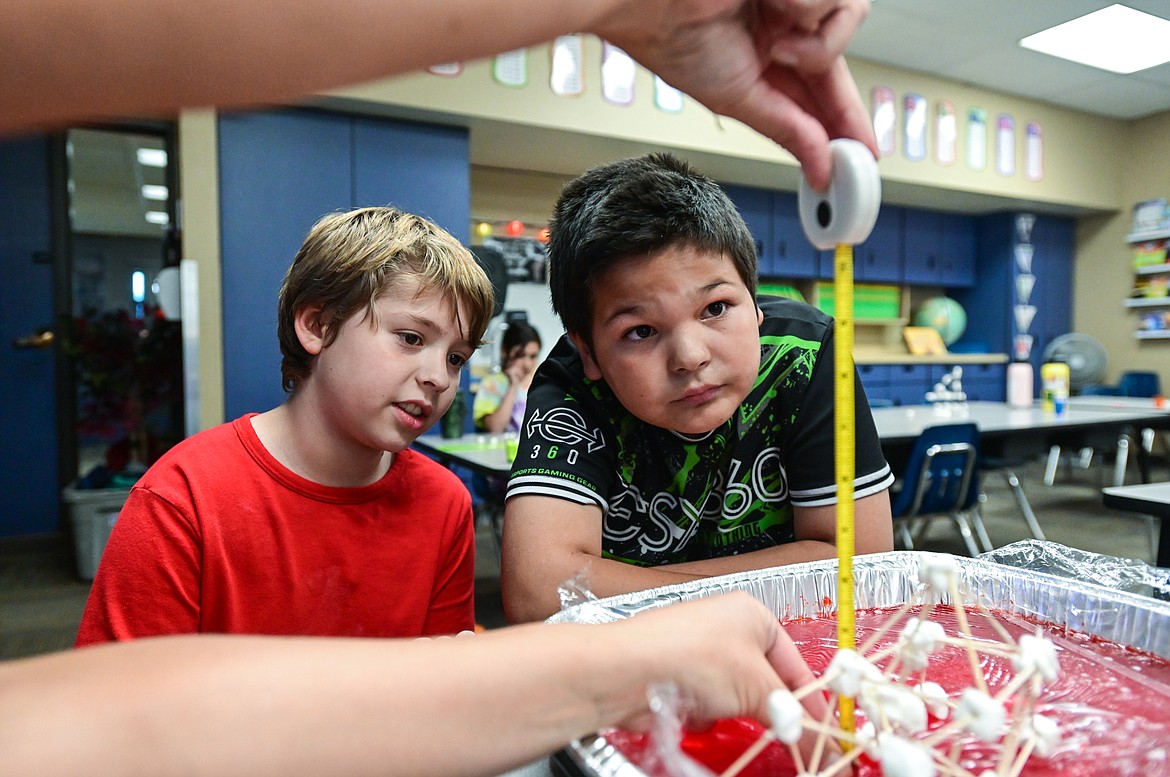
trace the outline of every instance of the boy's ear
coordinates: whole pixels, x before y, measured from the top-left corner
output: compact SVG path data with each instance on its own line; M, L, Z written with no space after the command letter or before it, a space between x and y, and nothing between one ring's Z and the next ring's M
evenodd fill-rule
M757 303L757 326L761 326L763 321L764 315L762 310Z
M580 335L573 333L568 333L570 339L578 350L581 356L585 376L591 380L596 381L602 379L602 374L593 356L591 348L588 346Z
M321 318L322 307L318 306L309 306L298 309L294 315L294 328L302 347L311 355L318 355L324 347L324 329Z

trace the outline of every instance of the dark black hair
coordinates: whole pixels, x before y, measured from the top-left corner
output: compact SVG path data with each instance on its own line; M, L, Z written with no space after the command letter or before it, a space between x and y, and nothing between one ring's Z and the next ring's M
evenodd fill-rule
M721 187L669 153L656 153L593 168L567 184L561 192L550 223L549 270L552 305L567 330L591 342L594 279L614 263L634 256L646 256L669 246L684 244L700 249L728 255L754 298L757 286L758 259L751 233L738 211Z
M501 339L501 354L506 361L509 353L517 346L523 347L533 342L542 345L541 337L535 327L523 321L515 321L507 325Z

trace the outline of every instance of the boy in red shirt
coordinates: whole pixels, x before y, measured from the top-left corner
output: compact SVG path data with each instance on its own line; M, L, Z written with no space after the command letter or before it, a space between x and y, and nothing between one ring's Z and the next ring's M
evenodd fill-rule
M280 289L278 326L284 388L291 393L285 404L194 435L165 454L133 488L106 547L80 627L78 646L154 635L203 632L388 637L412 637L455 633L474 627L474 526L470 497L455 475L407 446L444 414L458 388L461 369L480 343L494 307L490 282L467 250L448 234L425 219L390 208L368 208L324 217L311 229Z

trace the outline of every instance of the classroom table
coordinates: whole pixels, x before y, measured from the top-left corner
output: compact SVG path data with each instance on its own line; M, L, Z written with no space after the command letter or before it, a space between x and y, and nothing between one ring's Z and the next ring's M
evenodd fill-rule
M914 441L926 427L940 424L972 422L976 424L983 439L1000 440L1037 441L1028 446L1042 450L1048 447L1043 441L1053 434L1075 431L1092 432L1120 430L1137 425L1162 425L1170 421L1170 414L1153 407L1152 400L1149 407L1118 405L1111 406L1071 404L1061 416L1045 410L1038 404L1027 407L1016 407L1002 402L972 401L974 402L877 408L872 412L882 444Z
M1166 531L1166 522L1170 517L1170 482L1108 487L1102 490L1104 506L1154 516L1162 520L1159 536L1155 565L1159 567L1170 567L1170 532Z
M974 422L978 427L985 448L1002 454L1006 452L1031 455L1048 451L1052 435L1074 432L1088 436L1116 437L1127 428L1146 425L1163 426L1170 424L1170 412L1155 408L1151 399L1148 405L1122 403L1112 406L1070 404L1069 409L1060 416L1045 411L1038 405L1021 408L998 402L975 401L960 404L920 405L872 409L882 447L891 450L911 445L926 427L946 423ZM473 433L452 439L434 435L424 435L415 440L414 447L433 456L446 465L459 465L487 475L507 477L511 468L504 447L504 435ZM1132 398L1102 397L1107 400L1128 399Z
M484 475L507 478L511 469L511 463L508 459L505 448L505 434L470 433L457 438L445 438L439 435L424 435L415 439L413 447L432 456L446 466L458 465L472 470Z

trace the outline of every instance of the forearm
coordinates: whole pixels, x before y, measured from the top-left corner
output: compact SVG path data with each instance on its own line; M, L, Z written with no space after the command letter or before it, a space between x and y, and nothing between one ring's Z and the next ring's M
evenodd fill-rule
M498 434L505 430L510 420L515 399L515 391L513 387L501 398L500 404L490 413L482 417L481 422L482 427L489 432Z
M564 33L586 31L614 16L619 0L590 0L558 5L553 13L542 0L404 0L392 3L367 0L264 2L237 3L226 0L186 3L173 0L114 0L97 4L79 0L11 0L5 4L5 23L0 29L0 129L17 130L80 117L172 112L181 106L228 105L270 102L416 69L438 62L471 60L502 50L532 45Z
M650 661L630 642L615 644L612 630L570 625L528 627L455 639L408 642L220 637L163 638L89 649L0 666L0 749L11 774L74 774L97 763L105 774L187 775L241 773L294 775L353 774L456 775L496 774L537 757L602 726L618 722L643 709Z

